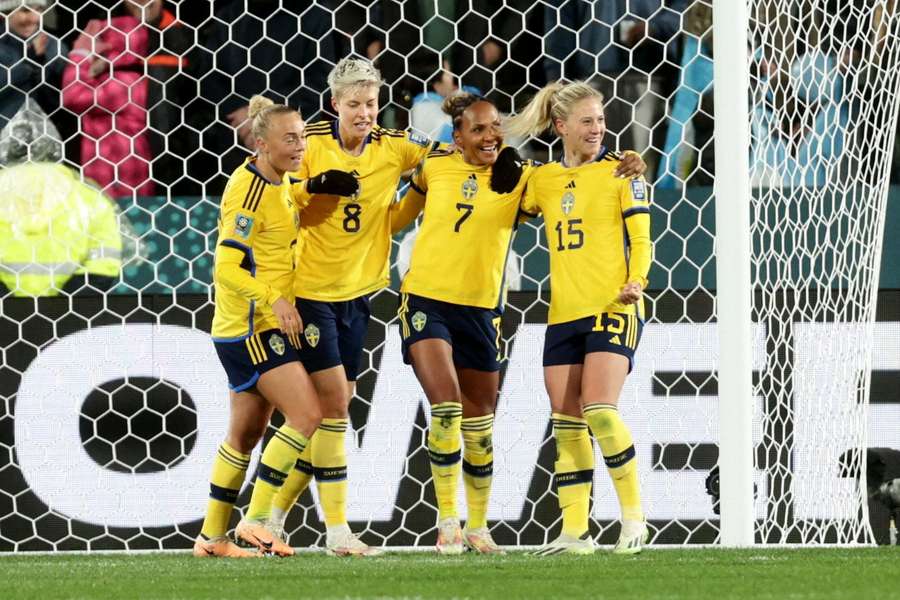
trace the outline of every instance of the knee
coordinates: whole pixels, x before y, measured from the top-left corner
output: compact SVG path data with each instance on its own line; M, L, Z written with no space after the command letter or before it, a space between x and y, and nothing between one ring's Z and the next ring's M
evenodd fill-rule
M226 441L229 445L237 451L243 454L250 454L259 442L263 435L265 427L260 429L256 428L255 429L236 432L229 432Z
M319 391L319 397L318 416L320 421L323 418L342 418L346 417L349 406L350 394L348 389L344 387L335 387Z

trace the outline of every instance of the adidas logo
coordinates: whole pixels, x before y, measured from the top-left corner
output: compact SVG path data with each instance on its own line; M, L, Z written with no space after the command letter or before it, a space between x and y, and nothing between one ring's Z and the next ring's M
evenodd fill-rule
M475 180L477 179L474 173L472 173L468 178L468 179Z
M566 189L575 189L576 187L574 180L572 180L566 185Z
M358 171L354 169L354 170L351 171L351 175L352 175L355 177L359 177L360 175Z

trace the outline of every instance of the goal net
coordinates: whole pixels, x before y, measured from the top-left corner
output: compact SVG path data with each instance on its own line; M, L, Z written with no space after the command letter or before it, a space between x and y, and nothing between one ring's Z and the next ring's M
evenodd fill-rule
M146 14L123 3L51 1L33 30L10 8L4 41L20 51L0 74L10 107L1 106L0 233L0 280L5 285L0 324L0 551L189 548L200 528L213 456L228 426L228 387L208 334L213 311L212 264L219 201L225 179L247 153L242 110L255 92L299 106L308 120L332 117L324 78L335 61L351 52L374 57L385 78L379 117L383 125L446 137L448 123L434 111L442 94L457 86L476 88L506 113L516 112L547 80L585 79L605 93L609 148L641 152L654 185L652 214L655 255L647 293L648 321L619 405L635 439L644 504L655 544L713 544L719 535L715 471L718 461L718 360L729 344L717 338L714 181L712 0L626 1L385 2L252 0L164 3L162 13ZM894 403L870 403L871 374L900 371L900 316L876 310L876 302L898 305L897 293L879 290L882 247L897 112L900 18L895 0L749 0L750 147L733 149L749 155L752 181L753 398L755 540L765 543L869 543L864 448L900 445L900 411ZM414 227L395 237L391 287L376 294L348 431L349 521L367 543L397 547L434 545L437 514L425 444L428 404L411 370L402 363L396 314L398 285L416 232ZM494 435L494 479L487 519L498 544L541 545L558 535L560 518L552 476L555 453L540 364L549 296L547 241L539 219L521 225L506 274L511 286L503 319L504 361ZM107 207L62 223L77 184L32 186L18 163L47 164L49 140L58 142L64 165ZM619 508L598 448L590 530L602 545L616 541ZM322 546L325 531L313 486L300 499L285 525L292 546ZM511 140L535 160L558 159L562 145L550 138ZM115 275L84 276L84 264L106 258L115 263ZM112 219L121 244L100 243L102 219ZM248 503L251 485L248 475L231 526ZM25 284L42 276L51 282L36 292ZM90 242L76 257L73 238Z

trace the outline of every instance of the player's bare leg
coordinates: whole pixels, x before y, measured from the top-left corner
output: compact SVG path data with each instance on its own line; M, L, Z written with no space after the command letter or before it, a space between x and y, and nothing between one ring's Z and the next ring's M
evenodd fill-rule
M464 550L462 532L456 506L456 496L461 468L460 456L462 411L460 387L452 357L452 347L444 339L430 338L417 341L409 347L409 354L415 373L431 405L431 420L428 435L428 447L435 492L439 511L438 534L436 548L440 554L460 554Z
M629 361L624 355L608 352L593 352L585 355L585 365L581 382L583 411L600 446L616 490L622 512L622 522L620 536L613 550L617 554L635 554L640 552L650 537L641 507L636 458L630 432L619 415L618 408L619 397L628 373Z
M499 387L499 371L484 371L473 369L457 369L457 379L459 383L463 408L462 432L464 445L463 476L466 489L468 516L465 528L462 533L464 545L472 551L483 554L504 554L503 550L494 541L487 525L486 517L493 472L493 417L496 409Z

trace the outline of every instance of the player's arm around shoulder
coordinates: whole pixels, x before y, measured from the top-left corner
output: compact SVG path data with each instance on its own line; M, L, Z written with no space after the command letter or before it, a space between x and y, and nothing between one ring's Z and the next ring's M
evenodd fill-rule
M401 200L392 204L390 211L391 225L391 233L395 234L406 228L422 211L424 207L428 188L427 179L427 172L428 158L419 161L411 178L406 192Z
M621 212L628 236L631 249L629 257L629 283L638 282L642 289L646 288L648 282L647 278L652 260L651 217L650 203L651 191L643 176L620 180L620 194Z

